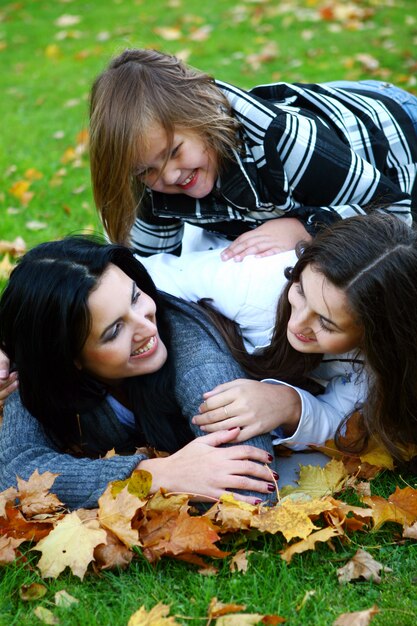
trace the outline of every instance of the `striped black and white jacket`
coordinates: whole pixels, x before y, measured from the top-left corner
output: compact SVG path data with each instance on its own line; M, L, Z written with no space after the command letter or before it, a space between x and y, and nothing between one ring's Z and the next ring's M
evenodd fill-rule
M233 114L241 124L242 151L234 154L213 191L205 197L197 200L182 194L168 195L149 190L131 233L133 247L144 257L161 251L180 254L184 223L188 222L233 239L243 232L254 228L267 220L283 216L298 218L312 235L324 225L349 216L378 209L394 213L411 225L412 219L411 208L417 208L417 137L409 117L400 105L384 94L382 89L374 92L336 88L323 84L294 84L280 83L255 87L248 92L223 82L216 82L231 104Z

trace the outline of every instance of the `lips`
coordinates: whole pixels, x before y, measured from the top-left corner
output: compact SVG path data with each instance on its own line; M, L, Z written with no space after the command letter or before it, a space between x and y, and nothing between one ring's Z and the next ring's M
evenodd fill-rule
M198 172L197 170L193 170L193 171L182 183L178 185L181 189L186 190L190 188L195 184L197 180Z
M294 333L294 336L300 341L304 343L310 343L315 341L315 339L310 338L300 333Z
M131 353L131 357L140 358L144 358L154 353L156 349L158 344L156 335L148 340L148 342L135 350Z

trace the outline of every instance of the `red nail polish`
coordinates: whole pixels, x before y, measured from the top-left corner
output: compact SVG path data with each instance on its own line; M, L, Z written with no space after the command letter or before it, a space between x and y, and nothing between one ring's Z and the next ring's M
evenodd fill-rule
M270 483L269 482L267 488L269 492L274 492L275 490L275 485L274 485Z
M272 462L274 458L271 454L268 454L268 462Z

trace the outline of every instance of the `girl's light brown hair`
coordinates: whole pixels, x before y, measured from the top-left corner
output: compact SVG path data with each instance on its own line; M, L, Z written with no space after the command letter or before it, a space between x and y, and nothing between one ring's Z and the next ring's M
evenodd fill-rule
M128 244L130 231L138 214L146 187L134 173L142 163L147 146L147 138L150 127L156 123L163 128L168 138L168 155L176 128L196 132L216 156L218 170L231 154L231 150L238 147L238 124L232 116L228 101L209 75L187 66L175 57L150 49L132 49L125 51L111 61L108 67L93 83L90 100L90 155L92 184L95 202L108 235L113 242Z

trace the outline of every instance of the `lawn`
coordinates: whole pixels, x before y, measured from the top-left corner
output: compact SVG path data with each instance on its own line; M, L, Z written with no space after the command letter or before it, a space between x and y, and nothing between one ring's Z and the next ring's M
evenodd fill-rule
M24 0L8 3L2 0L0 8L0 74L2 130L0 136L0 247L19 238L16 247L27 247L74 232L100 230L91 193L87 145L88 97L91 82L113 56L127 47L153 47L177 54L196 67L244 88L271 81L314 82L339 79L355 80L369 78L392 82L417 94L417 6L415 0L237 0L100 0ZM279 536L249 537L239 534L229 540L232 549L247 547L251 552L247 573L231 573L228 559L218 563L218 575L201 576L193 566L166 558L154 566L139 556L126 571L87 576L82 583L69 573L42 582L35 566L39 556L29 552L27 563L12 564L0 570L0 626L40 624L33 611L38 606L50 607L63 625L126 625L131 614L143 604L149 609L160 601L171 606L171 612L181 624L207 624L207 608L213 596L222 602L246 605L246 611L282 615L291 626L330 626L341 613L368 609L375 604L381 611L372 618L372 626L408 626L417 623L417 543L402 540L399 525L389 523L376 532L354 534L346 544L335 539L332 551L327 545L294 557L289 566L279 556L284 541ZM362 546L393 572L383 573L381 584L364 581L340 585L335 572ZM386 472L372 482L372 492L386 496L398 486L417 487L417 479ZM38 580L47 586L46 597L31 603L20 600L21 586ZM52 602L55 591L65 589L80 601L70 609L55 609ZM14 255L0 255L0 278L5 279Z

